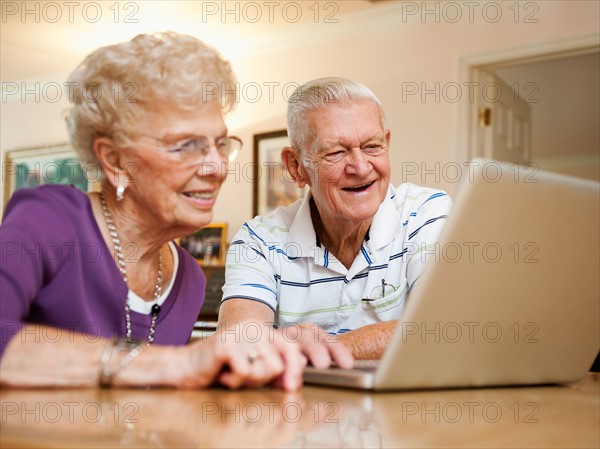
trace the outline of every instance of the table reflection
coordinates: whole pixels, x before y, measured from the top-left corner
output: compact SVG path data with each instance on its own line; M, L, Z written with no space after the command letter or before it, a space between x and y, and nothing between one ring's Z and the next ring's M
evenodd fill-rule
M129 447L279 447L293 440L299 431L311 431L311 426L320 424L317 419L311 419L301 394L283 392L269 389L254 391L228 391L215 389L203 391L145 390L3 390L0 394L2 405L3 442L27 441L31 445L44 445L50 442L55 446L100 447L112 446ZM313 408L321 406L312 404Z
M369 393L347 390L310 387L291 394L272 389L229 391L221 389L190 391L159 389L144 390L48 389L0 390L2 432L0 438L1 447L212 447L216 448L269 447L365 448L432 447L597 447L600 436L600 377L591 375L574 386L556 386Z

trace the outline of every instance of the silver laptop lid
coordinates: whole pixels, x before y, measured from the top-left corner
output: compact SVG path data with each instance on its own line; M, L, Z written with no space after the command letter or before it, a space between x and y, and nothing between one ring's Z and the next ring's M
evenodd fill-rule
M600 183L534 170L477 158L470 165L470 172L462 181L452 213L438 245L433 248L411 248L409 257L428 257L429 265L411 294L391 343L376 374L375 388L417 388L570 382L577 380L587 372L600 348L600 289L599 285Z

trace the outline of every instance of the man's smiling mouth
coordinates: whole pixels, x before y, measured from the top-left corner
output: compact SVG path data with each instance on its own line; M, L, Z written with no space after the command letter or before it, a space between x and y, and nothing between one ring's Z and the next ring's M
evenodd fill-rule
M364 184L354 187L347 187L342 189L342 190L350 192L360 192L365 190L369 188L375 181L370 181L372 182Z

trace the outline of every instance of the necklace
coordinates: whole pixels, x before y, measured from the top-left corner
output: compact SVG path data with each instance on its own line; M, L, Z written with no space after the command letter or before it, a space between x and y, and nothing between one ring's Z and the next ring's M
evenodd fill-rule
M112 240L117 258L117 265L124 281L128 286L127 272L122 248L118 232L111 213L105 199L104 193L101 191L99 195L103 215ZM147 339L147 347L153 343L157 319L160 312L161 308L158 304L153 304L151 311L151 322L149 332ZM159 250L158 259L158 270L154 293L154 299L156 300L161 296L162 290L162 255ZM127 341L131 342L133 340L131 336L131 314L127 299L126 298L125 305L126 335Z

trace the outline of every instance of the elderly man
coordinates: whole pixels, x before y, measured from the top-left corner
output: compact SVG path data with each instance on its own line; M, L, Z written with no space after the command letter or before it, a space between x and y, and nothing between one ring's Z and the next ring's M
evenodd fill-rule
M271 322L280 327L293 325L294 334L288 338L299 338L308 357L316 366L325 365L332 359L345 366L347 348L334 342L338 340L350 348L355 358L379 359L387 344L412 288L423 272L425 257L437 241L451 206L451 200L445 192L405 183L396 188L390 184L390 135L379 100L365 85L339 78L325 78L311 81L299 87L288 102L288 131L292 147L282 149L282 161L299 187L310 186L306 197L267 216L260 216L246 222L234 238L228 254L226 280L220 315L220 327L253 322ZM313 343L318 340L328 342L329 353Z

